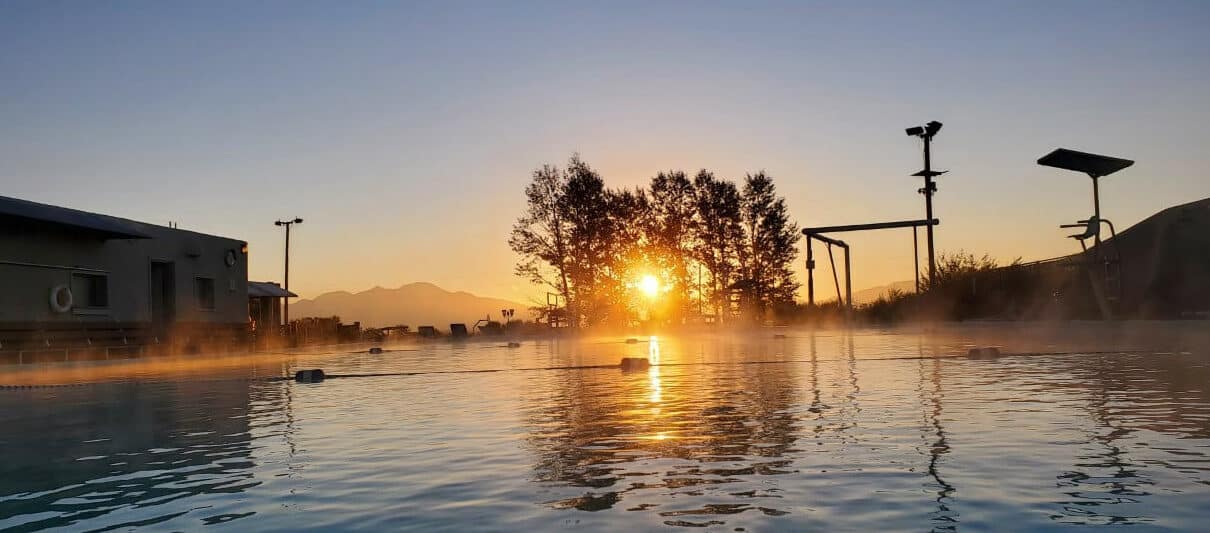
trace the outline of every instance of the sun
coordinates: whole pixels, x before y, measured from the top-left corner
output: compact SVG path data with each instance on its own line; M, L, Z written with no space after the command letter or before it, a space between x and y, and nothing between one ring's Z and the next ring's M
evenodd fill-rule
M654 298L658 296L660 289L660 284L658 279L655 275L646 274L640 279L638 285L639 290L646 296L650 298Z

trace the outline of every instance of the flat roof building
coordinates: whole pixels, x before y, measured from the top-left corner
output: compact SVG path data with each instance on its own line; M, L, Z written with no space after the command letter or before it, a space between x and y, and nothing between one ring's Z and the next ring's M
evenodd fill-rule
M164 351L196 349L238 343L246 336L248 321L247 246L244 241L0 196L0 313L0 361L56 358L75 359L77 354L109 357L121 348L140 352L151 346Z

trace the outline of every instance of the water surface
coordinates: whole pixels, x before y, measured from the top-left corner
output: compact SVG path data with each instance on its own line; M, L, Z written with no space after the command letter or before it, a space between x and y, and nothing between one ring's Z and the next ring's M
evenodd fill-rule
M781 339L770 333L644 337L635 345L618 338L524 342L519 349L492 342L404 344L374 355L329 346L306 353L206 360L166 360L0 369L0 384L39 384L0 393L0 529L126 530L140 525L153 530L510 529L643 530L686 527L721 531L787 529L873 530L1052 529L1130 523L1146 529L1200 529L1210 516L1210 358L1202 323L1122 326L973 326L926 331L786 331ZM333 373L500 371L334 379L315 385L263 379L317 366ZM647 357L658 365L639 373L597 368L546 370L541 368L611 364L623 357ZM990 344L1021 355L983 361L958 357L971 345Z

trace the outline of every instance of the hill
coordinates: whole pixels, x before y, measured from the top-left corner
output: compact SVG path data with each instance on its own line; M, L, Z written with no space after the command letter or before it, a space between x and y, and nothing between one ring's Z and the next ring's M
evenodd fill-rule
M377 327L401 324L409 325L414 329L421 325L432 325L445 330L450 323L472 323L490 314L493 319L500 319L500 309L516 309L516 319L529 318L528 305L498 298L481 297L465 292L450 292L430 283L419 282L404 285L395 289L376 287L362 292L354 293L343 291L325 293L313 299L305 299L290 303L291 318L339 316L345 322L360 321L365 327Z
M879 298L886 295L892 290L896 290L905 293L911 293L915 291L915 282L911 280L893 282L889 284L872 287L853 292L853 297L854 305L860 306L874 302ZM829 282L825 285L819 285L819 278L817 278L816 285L816 294L817 302L822 303L832 302L836 301L834 292L829 296L821 296L821 291L834 291L834 287L832 287L830 277L825 281ZM841 289L844 289L843 284Z
M1168 208L1118 233L1117 239L1110 239L1102 243L1108 254L1121 256L1121 277L1123 307L1130 315L1152 318L1180 316L1192 312L1205 312L1210 310L1210 256L1210 198Z

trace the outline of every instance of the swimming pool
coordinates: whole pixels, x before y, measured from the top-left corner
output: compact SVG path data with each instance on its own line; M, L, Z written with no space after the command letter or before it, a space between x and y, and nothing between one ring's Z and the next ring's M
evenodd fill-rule
M1139 524L1146 528L1199 529L1210 516L1210 352L1200 324L1151 325L967 326L928 331L786 331L783 339L768 333L643 337L634 345L617 338L523 341L519 349L493 342L399 344L378 355L327 347L308 352L202 361L177 359L0 369L0 384L71 384L0 390L0 530L107 530L141 526L157 530L433 530L643 530L691 526L719 530L820 529L841 530L1058 529L1080 525ZM501 371L335 379L315 384L265 380L302 368L323 368L330 374L488 370ZM977 361L961 357L969 346L990 344L1024 355ZM639 371L599 368L540 370L616 363L622 357L648 357L656 366Z

